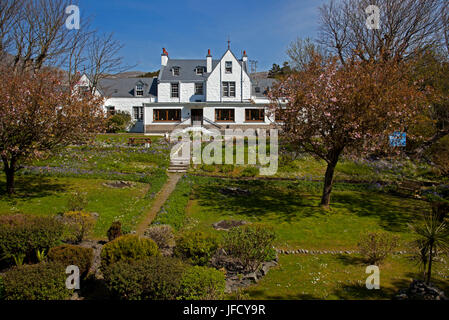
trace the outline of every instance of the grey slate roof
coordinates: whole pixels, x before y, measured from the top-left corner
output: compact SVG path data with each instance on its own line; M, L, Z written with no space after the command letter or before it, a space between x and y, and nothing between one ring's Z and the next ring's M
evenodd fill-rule
M161 68L159 76L159 81L179 81L184 82L199 81L203 81L207 79L210 73L206 73L206 72L202 75L196 75L196 67L201 66L206 68L207 64L207 59L168 59L167 65ZM179 67L179 76L174 76L172 72L172 67ZM212 70L216 67L220 60L212 60ZM237 61L242 65L242 61L238 60ZM245 66L244 70L246 71L246 66Z
M258 97L264 97L267 93L267 89L271 89L272 88L274 84L278 82L276 79L268 78L257 78L251 77L251 81L252 85L251 94ZM256 92L256 88L259 88L259 92Z
M144 91L143 96L138 97L157 97L157 77L153 78L129 78L105 79L101 79L99 82L98 88L104 96L109 97L126 97L130 98L135 97L135 88L138 83L142 83Z
M167 65L161 68L159 79L161 81L199 81L206 80L210 73L205 73L202 75L197 75L195 69L199 66L206 68L207 64L205 59L190 60L186 59L168 59ZM172 72L172 68L176 66L179 67L179 76L174 76ZM212 69L214 69L219 62L219 60L212 60Z

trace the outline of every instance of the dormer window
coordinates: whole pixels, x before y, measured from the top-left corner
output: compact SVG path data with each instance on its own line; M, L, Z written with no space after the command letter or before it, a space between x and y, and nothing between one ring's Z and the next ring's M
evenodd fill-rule
M225 72L228 73L232 73L232 61L226 61L225 64Z
M176 66L172 68L172 72L173 76L179 76L180 72L180 67Z
M144 91L143 90L143 85L141 84L137 84L136 87L136 96L143 96Z
M196 74L199 75L203 75L205 72L205 68L201 66L198 66L196 69Z

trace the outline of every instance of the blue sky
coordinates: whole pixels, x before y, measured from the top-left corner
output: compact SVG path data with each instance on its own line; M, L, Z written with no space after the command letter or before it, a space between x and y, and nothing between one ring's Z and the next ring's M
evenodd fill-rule
M239 59L243 50L247 51L249 59L258 61L257 71L268 70L274 62L280 64L287 59L285 52L288 44L297 37L316 37L318 22L318 7L326 0L223 0L219 1L208 0L79 0L81 18L88 16L92 17L92 26L100 32L114 32L115 37L124 45L121 54L128 65L137 65L133 70L148 71L159 70L162 46L166 48L171 58L197 59L205 57L210 47L214 58L220 57L226 49L228 35L231 40L231 48Z

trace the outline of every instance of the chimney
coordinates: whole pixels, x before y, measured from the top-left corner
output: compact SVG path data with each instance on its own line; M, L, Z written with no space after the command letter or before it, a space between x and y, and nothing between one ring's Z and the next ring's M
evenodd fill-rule
M206 56L207 64L207 68L206 72L208 73L212 72L212 56L209 48L208 51L208 55Z
M243 52L242 61L242 65L245 67L243 67L245 70L246 72L248 67L247 63L248 59L248 58L246 54L246 50L244 50Z
M166 66L168 61L168 54L165 48L163 48L163 53L161 55L161 64L162 66Z

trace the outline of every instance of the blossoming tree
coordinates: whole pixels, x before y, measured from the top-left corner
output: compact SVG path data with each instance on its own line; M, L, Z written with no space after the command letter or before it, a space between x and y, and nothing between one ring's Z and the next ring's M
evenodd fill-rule
M14 193L14 177L22 162L34 158L43 156L49 152L74 142L80 142L86 139L90 134L101 130L104 118L101 107L102 99L88 92L77 91L75 84L70 85L62 81L63 77L62 73L53 69L43 69L38 72L14 72L11 68L1 67L2 81L0 81L0 154L3 164L3 169L6 175L6 189L9 194Z
M305 68L280 82L269 94L272 101L271 112L275 114L275 118L285 142L298 146L301 150L326 161L327 165L321 202L322 206L329 207L335 169L342 153L361 156L388 148L388 135L396 131L403 131L410 125L419 109L423 107L426 96L424 92L419 90L419 83L411 83L408 79L406 65L390 62L363 62L355 58L348 60L344 67L336 58L325 59L317 54Z

